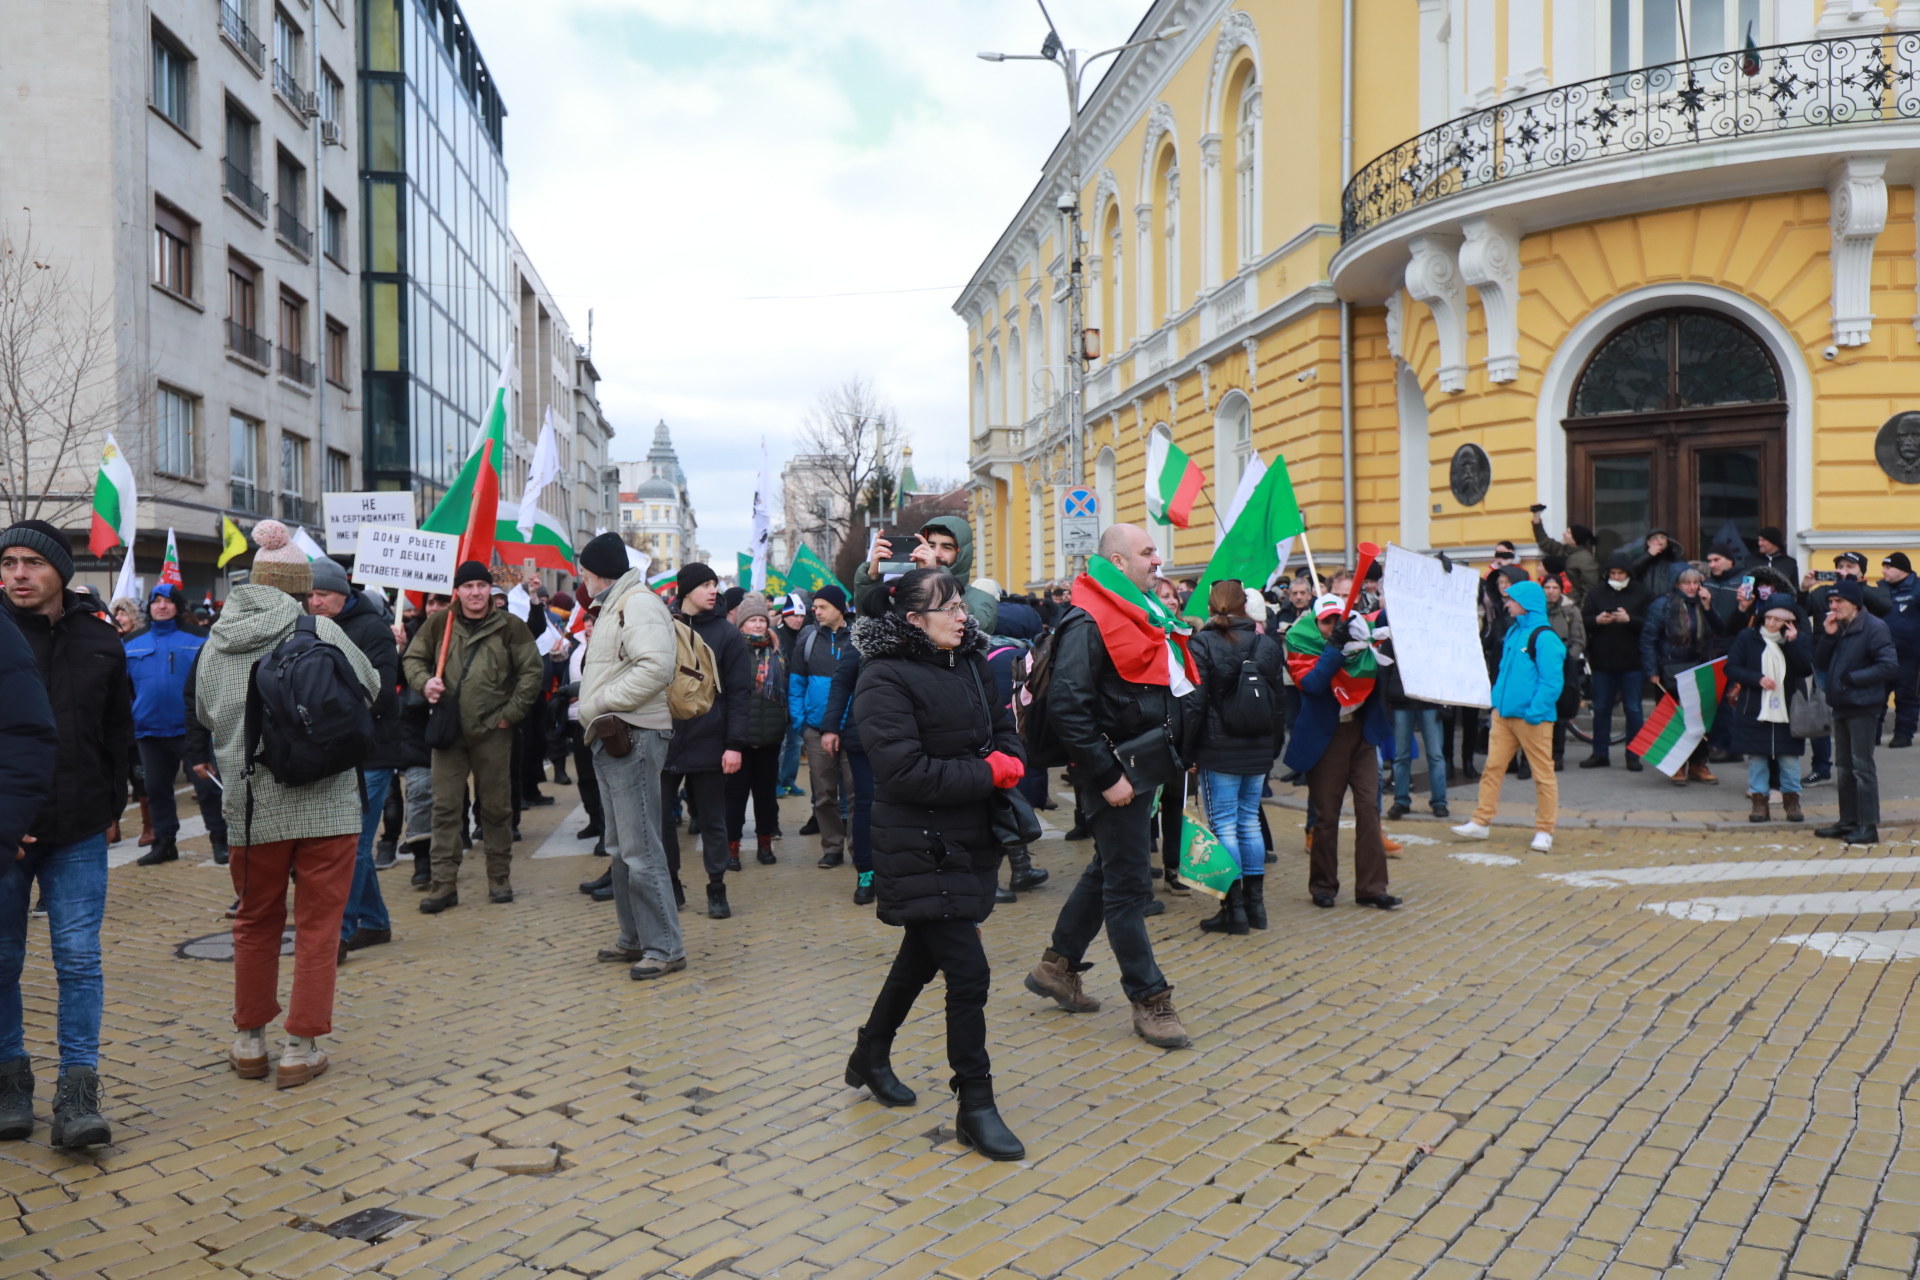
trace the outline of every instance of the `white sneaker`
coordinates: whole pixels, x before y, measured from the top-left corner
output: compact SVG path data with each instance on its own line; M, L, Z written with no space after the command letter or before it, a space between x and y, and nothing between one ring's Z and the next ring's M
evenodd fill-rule
M1530 849L1535 852L1546 853L1551 851L1553 840L1552 834L1547 832L1536 832L1531 842Z
M243 1079L262 1079L269 1074L268 1049L264 1027L240 1031L229 1052L230 1067Z
M317 1044L317 1038L289 1036L285 1049L279 1061L275 1079L276 1088L282 1089L303 1084L325 1073L329 1065L328 1054Z
M1490 827L1479 824L1470 819L1462 824L1449 828L1453 833L1464 838L1486 840L1490 835Z

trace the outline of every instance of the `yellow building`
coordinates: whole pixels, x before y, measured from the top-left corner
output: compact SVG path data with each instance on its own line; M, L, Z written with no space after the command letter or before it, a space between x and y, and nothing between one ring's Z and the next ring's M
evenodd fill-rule
M1159 531L1175 572L1203 566L1218 536L1211 498L1227 502L1250 453L1287 458L1318 558L1340 560L1355 539L1484 555L1503 537L1529 548L1529 504L1545 503L1550 531L1585 523L1607 548L1664 527L1697 559L1729 519L1746 537L1778 525L1804 568L1826 568L1834 551L1920 548L1920 312L1914 189L1920 155L1920 0L1155 0L1137 36L1183 27L1179 35L1121 55L1082 109L1081 156L1086 316L1104 354L1088 367L1083 475L1101 497L1101 521L1145 522L1144 461L1150 434L1166 432L1209 478L1191 529ZM1013 585L1065 575L1053 514L1068 477L1065 142L955 305L968 326L974 496L984 572Z

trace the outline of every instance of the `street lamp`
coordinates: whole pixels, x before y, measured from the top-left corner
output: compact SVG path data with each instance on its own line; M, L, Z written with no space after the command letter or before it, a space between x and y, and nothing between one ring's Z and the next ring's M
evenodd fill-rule
M1071 482L1078 484L1084 481L1084 393L1087 357L1083 322L1084 288L1079 199L1082 183L1078 145L1082 76L1095 62L1118 53L1177 37L1185 31L1182 25L1169 26L1151 36L1085 56L1065 45L1042 0L1036 0L1050 31L1038 55L980 52L978 58L995 63L1013 60L1049 61L1063 71L1069 110L1068 186L1059 199L1059 209L1067 222L1069 263L1069 433Z

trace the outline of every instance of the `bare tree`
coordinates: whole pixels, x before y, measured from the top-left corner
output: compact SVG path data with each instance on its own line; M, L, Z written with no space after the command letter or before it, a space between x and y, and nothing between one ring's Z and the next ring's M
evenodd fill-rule
M901 462L901 450L909 441L897 425L895 410L877 395L868 380L856 375L822 394L803 420L797 443L811 482L813 502L790 504L787 513L790 528L826 549L826 557L845 580L863 554L875 497L881 497L880 518L884 521Z
M91 498L84 469L71 470L116 422L125 406L117 393L113 326L108 308L66 268L39 259L33 251L31 226L19 241L0 231L0 506L9 522L40 518L59 524Z

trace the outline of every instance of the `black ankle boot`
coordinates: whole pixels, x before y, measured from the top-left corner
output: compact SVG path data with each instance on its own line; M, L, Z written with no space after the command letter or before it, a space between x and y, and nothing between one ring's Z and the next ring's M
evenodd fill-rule
M708 917L719 920L729 919L731 914L724 883L710 882L707 888L708 908Z
M30 1057L24 1056L0 1064L0 1140L19 1140L30 1136L34 1124L33 1103L34 1081Z
M880 1037L872 1035L864 1027L858 1030L856 1047L848 1061L844 1079L849 1087L867 1086L875 1101L889 1107L907 1107L917 1103L917 1095L897 1078L890 1063L891 1036Z
M431 882L430 840L417 840L406 846L414 858L414 871L411 881L412 886L419 889L426 889Z
M959 1100L955 1128L959 1140L990 1159L1001 1161L1016 1161L1025 1158L1024 1146L1005 1124L997 1109L993 1094L991 1076L968 1080L954 1080L952 1084Z
M1023 892L1038 888L1049 879L1049 871L1033 867L1030 852L1024 848L1008 853L1009 874L1008 887L1015 892Z
M1222 901L1220 911L1214 916L1201 921L1200 926L1203 931L1225 933L1232 935L1246 935L1249 931L1249 924L1243 901L1243 886L1245 882L1243 878L1233 881Z
M609 870L596 879L581 882L578 887L581 894L592 895L598 890L611 888L612 880L611 871Z
M1268 928L1268 920L1264 898L1264 875L1243 877L1238 883L1242 889L1242 900L1247 923L1251 929L1264 930Z
M57 1082L50 1143L57 1148L78 1148L107 1145L111 1139L110 1126L99 1111L101 1087L97 1074L92 1068L77 1066L60 1075Z

